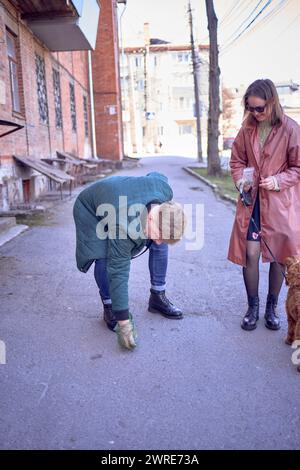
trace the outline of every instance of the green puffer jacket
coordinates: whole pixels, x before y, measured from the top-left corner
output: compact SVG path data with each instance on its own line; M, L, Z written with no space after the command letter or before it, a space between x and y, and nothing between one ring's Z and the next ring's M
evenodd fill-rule
M133 204L141 204L145 206L151 203L163 203L172 199L173 193L166 176L157 172L152 172L145 176L137 177L113 176L97 182L82 191L77 198L74 205L73 212L76 228L76 256L77 266L80 271L85 273L96 259L107 258L107 270L113 310L117 312L128 310L128 283L131 258L144 248L148 240L144 237L134 238L130 232L141 218L130 215L124 209L124 201L129 209ZM115 208L116 213L115 222L107 224L104 204L109 204ZM113 238L108 237L104 239L99 238L99 228L110 233L117 232L117 237Z

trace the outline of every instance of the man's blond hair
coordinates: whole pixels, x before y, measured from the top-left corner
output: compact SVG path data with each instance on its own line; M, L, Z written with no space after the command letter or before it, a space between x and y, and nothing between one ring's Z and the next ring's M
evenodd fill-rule
M163 203L159 206L158 215L158 226L161 238L164 242L169 244L173 244L179 241L183 236L187 223L187 218L180 204L171 201Z

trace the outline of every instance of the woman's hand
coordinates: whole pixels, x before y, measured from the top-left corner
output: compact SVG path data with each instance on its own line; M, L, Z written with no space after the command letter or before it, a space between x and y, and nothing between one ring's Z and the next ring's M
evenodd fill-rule
M275 190L276 185L273 176L272 176L265 178L261 177L259 185L260 188L268 190Z

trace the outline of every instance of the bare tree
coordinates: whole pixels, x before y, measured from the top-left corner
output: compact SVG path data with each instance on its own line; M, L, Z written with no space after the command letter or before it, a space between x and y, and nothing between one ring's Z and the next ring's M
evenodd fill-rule
M218 63L218 47L217 36L218 20L214 8L214 4L213 0L206 0L206 8L208 24L210 46L209 55L209 102L208 125L208 145L207 149L208 165L208 175L221 175L222 172L220 162L218 146L219 130L220 102L220 71Z

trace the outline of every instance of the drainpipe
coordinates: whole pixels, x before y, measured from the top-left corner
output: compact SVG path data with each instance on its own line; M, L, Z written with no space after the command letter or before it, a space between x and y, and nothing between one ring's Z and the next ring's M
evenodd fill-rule
M123 16L126 10L127 4L127 0L117 0L117 3L120 4L124 4L124 7L119 19L120 38L121 46L122 68L123 66L123 78L124 76L125 58L124 52L124 48L123 33L122 22Z
M123 109L124 105L124 111L126 107L125 86L125 61L124 44L123 31L122 22L123 16L126 10L127 4L127 0L117 0L117 4L123 4L123 10L119 18L119 29L120 33L121 51L121 63L119 62L119 87L121 96L120 97L119 102L121 106L121 129L122 151L122 160L125 155L124 132ZM125 131L127 134L127 124ZM118 51L119 49L119 43L118 45ZM122 82L120 81L122 77Z
M94 98L93 84L92 63L92 59L91 52L89 49L88 54L88 66L89 82L90 98L91 118L91 122L92 144L92 154L93 158L99 158L97 157L96 136L95 117Z

